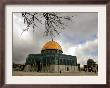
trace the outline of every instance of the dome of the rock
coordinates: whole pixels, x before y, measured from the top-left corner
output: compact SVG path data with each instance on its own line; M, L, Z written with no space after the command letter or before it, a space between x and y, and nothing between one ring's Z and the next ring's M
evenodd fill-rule
M77 58L78 57L64 54L63 53L62 49L59 43L55 41L51 40L53 41L49 41L45 43L42 47L41 53L39 54L29 54L26 60L26 68L25 66L26 70L24 71L30 71L45 72L61 72L59 71L63 72L72 71L76 71L77 69Z
M53 49L61 50L62 52L62 48L61 47L57 42L53 41L51 41L47 42L43 47L42 50Z

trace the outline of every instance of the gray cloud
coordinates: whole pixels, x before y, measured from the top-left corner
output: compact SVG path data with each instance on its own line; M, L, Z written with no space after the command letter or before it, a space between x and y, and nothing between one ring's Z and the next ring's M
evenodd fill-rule
M62 31L61 35L56 37L54 40L58 42L62 47L65 54L69 54L71 52L68 52L70 48L75 47L78 49L76 51L72 50L70 51L74 53L72 55L77 55L77 57L81 56L80 57L79 59L78 57L79 63L82 63L83 61L83 65L87 60L88 59L82 59L81 57L85 57L96 55L94 56L97 57L97 53L98 45L96 41L96 43L93 41L97 40L98 26L98 14L96 13L61 13L61 15L68 16L74 16L73 18L73 22L65 22L67 26L68 25L64 31ZM40 26L40 29L36 30L33 36L33 32L31 30L27 32L24 32L22 36L21 35L22 31L26 26L25 24L24 26L23 20L20 13L14 13L13 16L13 62L18 63L25 63L26 58L28 54L33 53L40 53L41 50L43 46L46 42L50 40L50 38L48 37L43 37L44 27L42 26ZM81 45L82 48L80 49L78 45ZM98 61L97 58L96 59L95 57L95 61ZM87 43L90 43L88 47L87 44ZM77 52L77 54L75 54L76 52ZM82 53L80 54L78 54L78 53Z

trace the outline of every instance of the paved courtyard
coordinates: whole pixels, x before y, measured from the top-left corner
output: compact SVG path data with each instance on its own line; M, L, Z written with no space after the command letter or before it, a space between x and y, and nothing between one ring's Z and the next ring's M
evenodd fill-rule
M99 73L89 72L66 72L62 73L64 72L60 73L49 73L45 72L47 73L39 72L29 72L17 71L13 71L12 74L14 76L97 76L98 74Z

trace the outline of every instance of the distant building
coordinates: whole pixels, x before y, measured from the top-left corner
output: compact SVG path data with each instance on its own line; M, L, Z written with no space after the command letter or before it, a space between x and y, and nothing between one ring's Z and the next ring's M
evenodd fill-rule
M84 65L84 71L89 72L98 72L98 64L96 64L96 61L95 63L93 59L88 59L87 61L87 65Z
M13 63L12 67L13 65L13 71L23 71L25 66L25 64L17 64Z
M58 72L73 71L77 71L78 69L77 62L77 58L78 57L64 54L62 54L63 52L61 46L56 42L52 40L52 41L47 42L43 47L41 51L41 54L30 54L27 56L25 66L24 71L30 71L45 72Z

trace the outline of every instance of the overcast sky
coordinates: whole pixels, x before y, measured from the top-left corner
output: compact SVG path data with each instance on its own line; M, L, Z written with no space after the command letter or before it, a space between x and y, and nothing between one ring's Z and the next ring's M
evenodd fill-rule
M96 13L60 13L64 16L75 16L72 18L72 22L65 22L67 26L66 27L64 31L63 30L59 37L58 35L56 38L53 39L56 41L62 46L63 52L65 54L76 56L77 56L78 63L82 64L82 65L86 64L86 63L89 58L94 59L94 61L98 62L98 39L97 35L98 31L98 14ZM35 29L37 30L33 33L30 29L30 31L26 31L21 35L21 34L23 30L26 26L23 22L23 17L22 19L21 13L13 13L13 62L16 63L25 63L27 55L30 54L38 54L40 53L43 46L46 42L52 40L48 37L43 37L43 33L45 29L42 25L40 25L40 29Z

